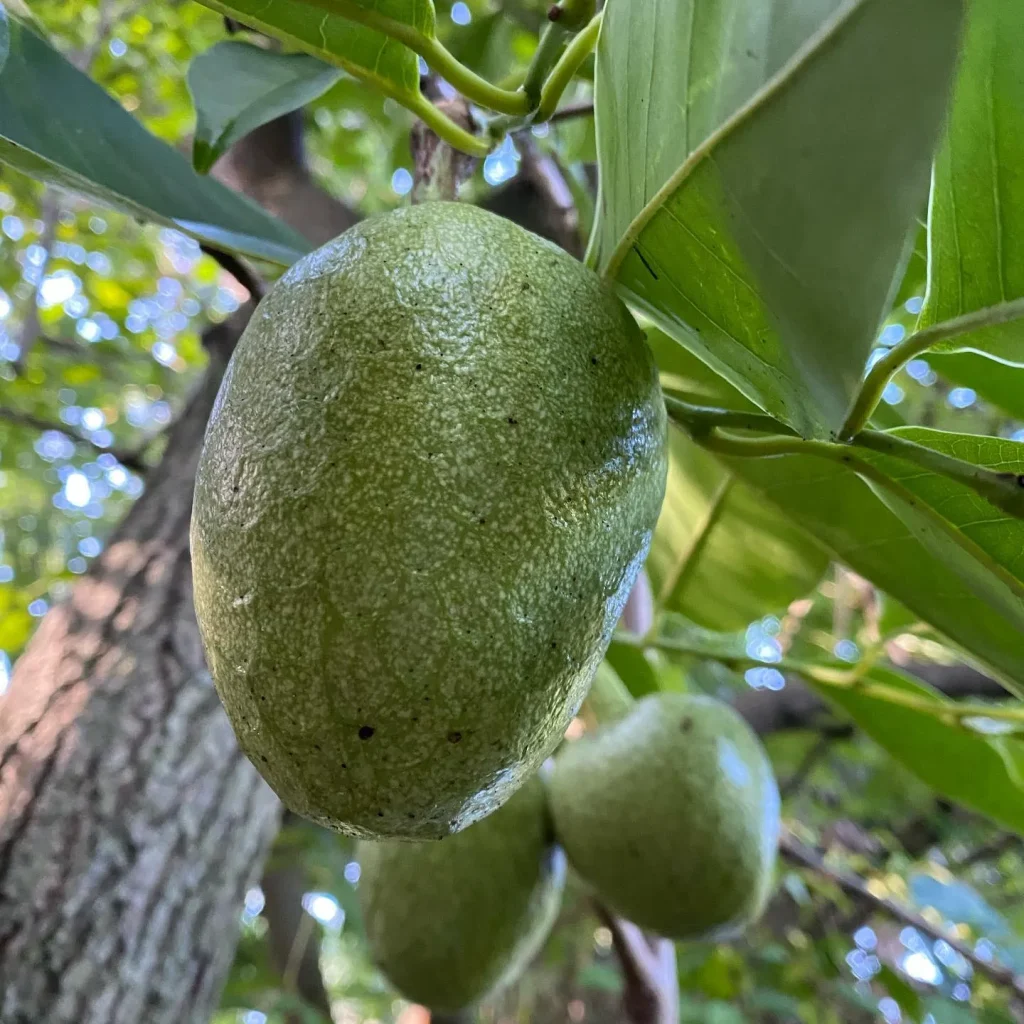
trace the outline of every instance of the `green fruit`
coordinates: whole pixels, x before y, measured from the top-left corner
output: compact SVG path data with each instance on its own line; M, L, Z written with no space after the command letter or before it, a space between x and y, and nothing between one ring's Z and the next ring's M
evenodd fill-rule
M549 790L555 831L572 865L610 909L642 927L671 938L722 938L734 933L759 916L770 889L779 831L779 796L771 766L755 734L733 709L709 697L666 693L643 698L626 717L568 746L557 759Z
M191 536L197 613L212 674L242 748L289 807L315 821L360 836L438 837L459 830L500 805L556 745L595 672L649 543L663 494L665 416L653 360L629 312L592 272L563 252L509 222L469 205L435 202L366 220L292 267L260 304L235 353L213 412L198 470Z
M564 855L551 843L543 783L535 775L498 811L455 836L432 842L360 842L357 855L362 869L358 891L369 948L375 962L404 996L437 1011L456 1011L480 999L499 985L512 981L527 965L546 937L557 913L565 878Z

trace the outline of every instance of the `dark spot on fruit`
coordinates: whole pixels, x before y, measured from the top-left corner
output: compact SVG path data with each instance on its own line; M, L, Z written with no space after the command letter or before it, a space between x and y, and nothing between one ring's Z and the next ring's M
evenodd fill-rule
M422 364L417 363L419 364L416 364L415 368L418 372L422 370Z
M377 815L379 817L384 817L384 813L382 810L378 810Z
M456 731L452 731L447 735L448 742L453 743L457 743L461 741L462 737L461 732Z
M556 641L552 641L550 645L551 649L556 649L557 647L557 643Z
M318 751L322 750L321 749L321 746L318 744L314 744L314 749Z
M360 740L368 740L375 734L375 729L369 725L365 725L360 728L358 733Z
M680 728L682 732L687 732L691 730L693 725L693 721L691 717L686 717L681 720L680 724Z
M419 721L419 718L413 715L412 720L415 723Z
M415 817L414 813L410 812L407 812L407 818L411 820L413 820Z
M266 764L268 760L266 756L261 754L260 759Z
M529 283L524 281L521 286L521 291L526 292L530 290L530 286Z
M598 360L596 356L591 356L591 364L595 366L598 365Z
M341 768L343 769L347 769L347 763L341 763Z
M509 424L514 426L518 424L518 420L513 417L509 416L507 420Z
M486 519L482 517L477 522L481 525L485 525L486 523Z

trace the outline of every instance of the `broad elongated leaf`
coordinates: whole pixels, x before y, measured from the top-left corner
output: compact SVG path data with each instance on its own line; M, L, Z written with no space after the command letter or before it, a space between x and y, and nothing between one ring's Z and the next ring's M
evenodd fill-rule
M962 0L819 0L811 4L670 0L656 5L609 2L599 45L597 92L598 148L603 176L600 229L593 253L599 269L660 326L703 357L756 403L807 436L827 437L842 421L902 267L913 222L924 196L955 62L962 12ZM685 156L693 140L679 141L674 132L706 132L736 103L754 74L740 63L728 34L716 45L716 33L733 22L747 32L764 25L764 44L751 50L767 72L780 68L742 108ZM688 24L691 58L672 65L667 56ZM639 42L652 31L659 44L648 58ZM642 165L621 152L628 144L645 153ZM794 55L792 46L814 25L818 28ZM731 17L721 25L707 12L727 10ZM681 154L685 157L666 181L661 175ZM680 126L679 108L697 111ZM657 148L673 136L664 160ZM704 73L724 62L722 75Z
M886 493L885 500L852 470L842 464L807 455L789 455L773 459L726 458L729 467L800 524L839 559L889 593L968 652L1019 693L1024 693L1024 602L1021 597L1024 568L1024 522L1009 518L965 486L889 457L864 452L864 457L912 493L906 502ZM917 442L1000 471L1024 467L1024 445L1003 440L942 433L921 428L905 428L898 433ZM935 526L937 516L961 536L959 545Z
M1024 108L1024 62L1021 58L1021 41L1024 37L1024 5L1002 0L973 0L946 138L936 160L929 219L930 245L929 282L920 325L926 326L1024 296L1024 134L1020 130L1021 113ZM1024 322L1019 321L961 336L945 344L945 349L977 349L1018 364L1024 364Z
M179 153L149 133L108 94L29 29L8 17L0 6L0 22L9 34L9 52L0 74L0 160L33 177L79 193L140 218L154 220L173 226L215 246L289 266L310 247L291 229L218 182L198 176Z
M420 99L418 57L407 46L373 29L305 0L199 0L204 4L253 28L264 32L370 82L390 96L410 106ZM434 8L431 0L348 0L352 6L369 10L415 29L428 38L434 36Z
M773 508L766 508L761 497L678 429L670 429L670 464L666 496L646 567L660 606L680 612L706 628L723 631L741 629L756 618L782 609L814 588L826 570L830 557L793 521Z
M341 77L342 71L306 54L284 54L235 40L219 42L192 60L188 74L188 85L196 108L197 122L193 145L193 165L204 174L232 144L263 124L302 107L327 91Z
M1024 741L1013 737L989 737L962 725L952 724L927 711L899 705L859 688L823 685L812 678L807 681L852 718L861 729L918 778L944 796L984 814L1013 831L1024 834L1024 791L1020 786L1019 766L1024 763ZM897 671L875 666L862 677L865 682L879 684L930 702L939 710L949 701L930 687Z

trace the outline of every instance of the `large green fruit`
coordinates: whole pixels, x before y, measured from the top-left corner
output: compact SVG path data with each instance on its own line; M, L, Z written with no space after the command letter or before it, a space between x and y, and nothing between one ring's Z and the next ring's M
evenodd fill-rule
M649 544L663 494L665 416L653 360L630 314L592 272L550 244L474 206L437 202L367 220L293 266L260 304L233 357L210 422L198 470L191 536L197 612L211 671L242 748L289 807L321 823L360 836L438 837L458 830L501 804L554 747L586 691Z
M543 783L535 775L498 811L455 836L432 842L360 842L357 855L362 869L358 890L371 956L397 989L410 999L439 1011L454 1011L471 1004L520 973L545 939L556 916L565 879L564 854L551 843Z
M626 717L568 746L557 759L549 791L556 834L573 866L611 910L645 928L671 938L721 938L736 932L760 914L771 884L779 830L779 796L771 766L756 736L742 718L728 706L705 696L658 694L641 699Z

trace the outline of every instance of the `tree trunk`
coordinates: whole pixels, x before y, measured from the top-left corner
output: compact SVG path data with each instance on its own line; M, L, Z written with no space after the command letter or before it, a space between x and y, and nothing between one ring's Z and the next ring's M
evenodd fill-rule
M188 537L194 474L205 426L228 359L251 311L248 307L203 336L211 361L198 390L170 434L164 459L148 474L146 490L67 603L49 611L15 669L0 711L0 1022L11 1024L206 1024L217 1003L236 945L244 891L255 881L278 824L280 804L239 750L205 668L193 607ZM357 218L311 182L302 157L299 114L264 127L240 142L221 164L232 183L316 241L343 230Z
M0 721L0 1018L7 1024L179 1024L208 1021L232 958L242 901L278 824L278 801L239 751L205 669L192 604L188 535L193 476L203 431L226 360L247 316L248 309L207 334L211 368L169 438L166 457L151 473L148 487L69 602L50 611L16 667Z

